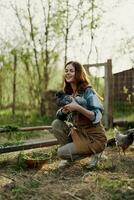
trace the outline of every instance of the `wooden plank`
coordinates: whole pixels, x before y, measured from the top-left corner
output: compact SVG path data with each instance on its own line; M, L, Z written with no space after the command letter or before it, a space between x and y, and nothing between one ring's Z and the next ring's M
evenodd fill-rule
M37 126L35 127L25 127L19 128L19 131L31 131L44 130L49 130L53 127L51 126Z
M53 127L51 126L37 126L35 127L22 127L18 128L14 127L6 127L0 128L0 132L12 132L25 131L23 132L30 131L45 130L49 130Z
M36 141L38 140L36 140L32 142L26 142L22 144L16 145L12 145L4 147L0 147L0 151L1 155L3 153L7 153L17 151L32 149L37 148L46 147L51 146L59 144L58 143L57 139L51 139L47 140L43 140L45 141L41 140Z
M106 66L107 64L107 62L103 62L105 63L100 63L88 64L82 65L87 68L88 67L97 67Z

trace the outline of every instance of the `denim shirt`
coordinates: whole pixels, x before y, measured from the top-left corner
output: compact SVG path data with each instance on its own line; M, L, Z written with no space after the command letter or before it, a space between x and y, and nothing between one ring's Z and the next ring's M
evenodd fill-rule
M88 110L92 111L92 113L93 111L95 115L94 116L92 119L90 119L94 125L95 124L96 124L101 121L102 117L103 107L100 101L95 93L92 89L91 87L87 87L84 92L80 92L78 95L86 100L87 104L86 106ZM67 118L67 114L65 114L62 112L62 108L58 110L56 114L57 118L62 120L66 120Z
M95 124L101 121L102 117L102 114L104 110L103 106L100 101L96 94L92 89L93 88L90 87L86 88L86 89L82 95L86 100L87 102L87 109L93 112L94 112L95 115L93 119L91 119L92 123Z

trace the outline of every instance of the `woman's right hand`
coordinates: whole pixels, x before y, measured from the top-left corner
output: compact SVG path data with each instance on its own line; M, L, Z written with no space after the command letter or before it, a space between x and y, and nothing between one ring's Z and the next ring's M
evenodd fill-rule
M62 110L62 111L64 114L68 114L69 112L69 110L63 107Z

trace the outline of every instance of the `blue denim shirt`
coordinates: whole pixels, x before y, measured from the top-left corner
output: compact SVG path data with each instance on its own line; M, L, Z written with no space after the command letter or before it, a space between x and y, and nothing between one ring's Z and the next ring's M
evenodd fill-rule
M102 114L104 110L103 106L100 101L96 94L92 89L91 87L88 87L82 95L86 100L87 102L87 109L94 112L95 114L94 118L92 119L91 120L93 124L95 124L101 121L102 117Z
M103 107L100 101L94 91L93 91L91 87L87 87L84 92L79 93L78 95L86 100L87 104L86 106L88 110L93 111L95 114L93 118L91 119L89 120L91 120L93 124L95 124L101 121L102 117ZM58 110L56 114L57 118L62 120L66 120L67 116L67 114L65 114L62 112L62 108Z

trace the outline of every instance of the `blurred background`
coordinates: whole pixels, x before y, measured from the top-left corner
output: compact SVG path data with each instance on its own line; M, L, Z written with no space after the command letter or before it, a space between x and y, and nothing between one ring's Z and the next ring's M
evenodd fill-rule
M88 69L89 78L93 86L105 100L105 67L108 59L111 59L112 75L112 87L109 93L112 100L112 115L113 121L122 121L133 122L134 120L134 38L134 25L133 21L134 17L134 2L131 0L113 0L109 1L101 0L54 0L1 0L0 3L0 90L0 126L24 126L49 125L55 117L55 113L58 108L55 104L55 91L63 89L63 78L64 66L67 61L76 60L84 65L96 64ZM100 63L104 63L104 65L97 65Z

